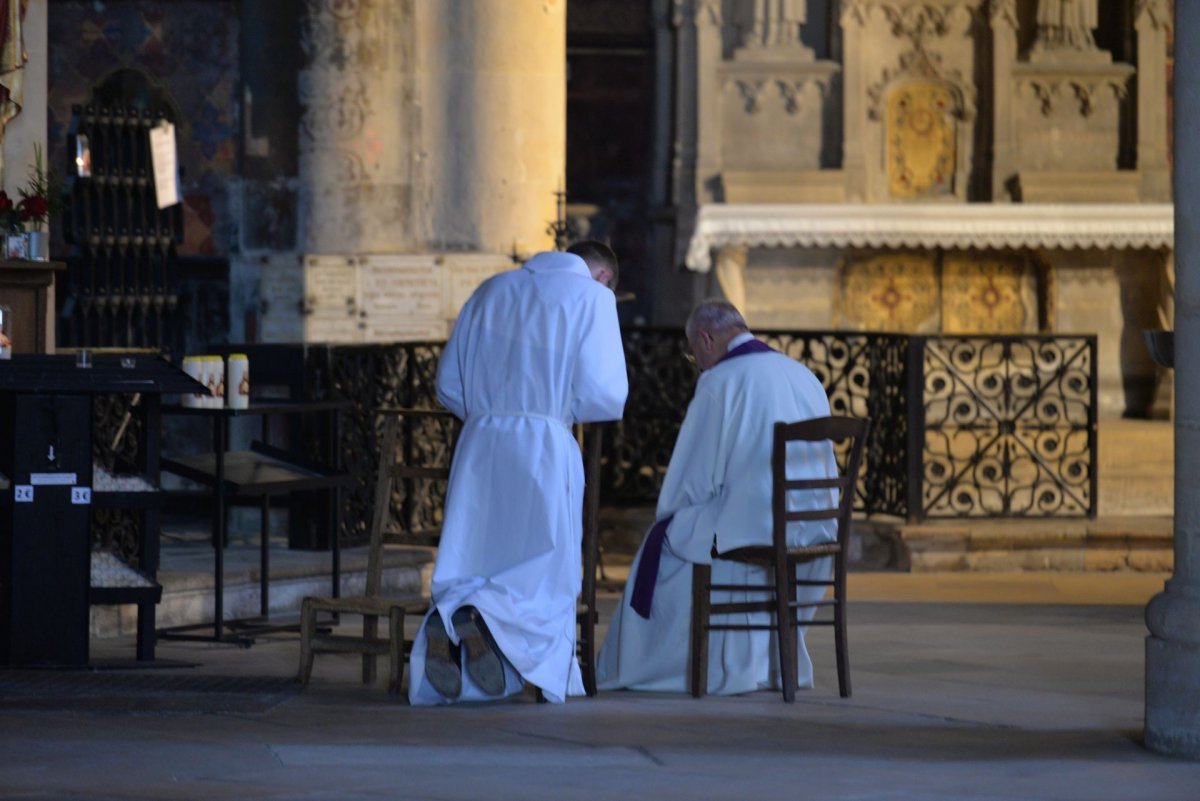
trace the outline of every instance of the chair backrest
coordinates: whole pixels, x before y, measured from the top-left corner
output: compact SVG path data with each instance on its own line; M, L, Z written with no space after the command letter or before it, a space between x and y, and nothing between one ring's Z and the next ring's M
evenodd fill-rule
M790 423L780 422L775 424L772 457L773 490L772 495L773 527L773 540L776 550L787 550L787 524L804 521L837 520L838 542L844 551L847 545L857 480L870 423L869 419L837 416L829 416ZM789 443L841 442L848 440L845 462L839 475L827 477L798 479L787 475L787 455ZM788 493L836 488L840 494L836 507L788 511Z
M384 419L383 434L375 480L371 523L369 533L367 577L365 594L369 597L379 596L381 589L382 559L382 548L385 524L389 516L394 462L402 424L399 416L388 415Z

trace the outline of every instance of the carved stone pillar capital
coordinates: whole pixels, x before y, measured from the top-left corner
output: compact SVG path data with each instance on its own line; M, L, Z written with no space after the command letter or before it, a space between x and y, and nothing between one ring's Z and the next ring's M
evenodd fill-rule
M1016 0L991 0L989 7L989 21L993 31L1002 27L1015 31L1019 29L1019 25Z
M1138 0L1135 12L1135 28L1140 29L1145 26L1158 30L1167 30L1173 25L1171 10L1168 0Z
M840 0L840 23L843 29L852 26L862 28L866 25L869 6L869 0Z

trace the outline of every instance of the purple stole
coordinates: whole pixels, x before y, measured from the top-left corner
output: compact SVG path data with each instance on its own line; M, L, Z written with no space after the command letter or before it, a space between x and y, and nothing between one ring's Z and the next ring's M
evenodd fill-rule
M674 515L655 522L648 534L643 548L641 558L635 578L630 604L634 611L643 618L649 619L652 602L663 548L668 527ZM716 364L738 357L756 353L771 352L775 349L756 339L751 339L727 352Z

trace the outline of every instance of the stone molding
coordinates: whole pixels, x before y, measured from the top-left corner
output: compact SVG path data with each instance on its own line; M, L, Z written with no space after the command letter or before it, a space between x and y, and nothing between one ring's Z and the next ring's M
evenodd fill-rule
M1111 91L1116 102L1124 101L1128 94L1127 84L1136 71L1132 65L1119 63L1100 67L1047 67L1042 65L1020 64L1012 68L1018 91L1032 91L1039 101L1042 114L1049 115L1060 101L1068 98L1077 105L1081 116L1090 116L1100 93L1105 90Z
M712 250L733 246L766 247L983 248L1104 249L1172 249L1174 240L1174 207L1170 204L1100 204L1078 205L1042 204L911 204L707 204L699 207L685 262L690 270L707 273L712 267Z
M723 91L735 87L744 111L748 114L758 113L767 95L778 95L787 114L793 115L805 108L804 95L809 86L816 86L822 98L828 98L834 78L841 66L831 61L785 64L774 62L761 63L745 62L723 62L718 69Z

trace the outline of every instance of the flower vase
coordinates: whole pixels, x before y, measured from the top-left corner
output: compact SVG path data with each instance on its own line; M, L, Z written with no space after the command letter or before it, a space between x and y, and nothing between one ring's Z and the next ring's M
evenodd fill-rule
M28 253L27 258L38 261L49 261L49 237L47 232L43 231L30 231L25 234L28 241Z

